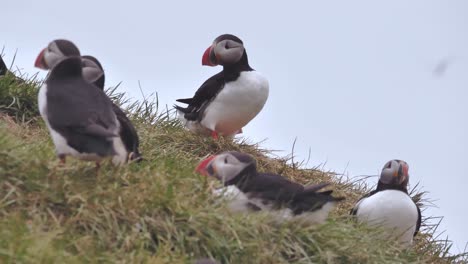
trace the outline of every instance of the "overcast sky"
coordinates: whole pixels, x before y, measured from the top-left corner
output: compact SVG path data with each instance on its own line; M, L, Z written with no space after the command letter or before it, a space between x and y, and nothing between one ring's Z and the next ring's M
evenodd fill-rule
M439 207L424 213L445 216L441 230L458 244L452 252L462 251L468 239L467 219L468 154L468 1L432 1L427 0L357 1L256 1L100 1L82 0L78 2L51 0L14 0L1 3L3 25L0 29L0 46L5 46L5 62L9 65L17 48L16 66L28 73L36 73L33 63L40 50L55 38L66 38L75 42L84 54L96 55L105 68L108 87L123 81L121 89L137 100L142 98L137 84L140 80L144 94L157 92L161 103L172 105L176 99L192 96L201 83L221 68L201 67L201 58L204 51L219 34L234 33L244 41L251 66L266 76L270 83L270 96L264 109L243 131L245 136L256 142L268 138L263 147L285 151L277 154L285 155L290 152L293 141L297 137L296 153L299 159L306 159L310 147L311 153L310 167L325 163L326 169L347 173L351 176L378 174L386 161L397 158L406 160L410 166L410 181L413 185L419 181Z

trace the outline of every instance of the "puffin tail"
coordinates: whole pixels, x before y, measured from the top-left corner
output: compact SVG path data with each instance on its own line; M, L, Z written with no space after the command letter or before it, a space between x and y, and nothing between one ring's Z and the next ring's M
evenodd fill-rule
M184 114L188 112L188 109L187 108L176 105L172 106L180 113L183 113Z

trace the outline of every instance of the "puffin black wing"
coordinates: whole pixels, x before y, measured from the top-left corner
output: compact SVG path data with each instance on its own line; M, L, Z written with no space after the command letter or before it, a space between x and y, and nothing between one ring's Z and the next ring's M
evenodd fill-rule
M187 107L183 107L175 105L174 107L178 110L184 113L184 118L190 121L200 120L206 107L216 96L221 90L224 86L225 82L223 71L207 79L196 92L193 98L179 99L175 101L189 105Z
M105 93L83 79L81 73L81 58L77 57L72 57L64 60L54 67L46 82L47 88L47 116L51 127L65 137L69 145L81 152L89 152L96 153L100 155L110 155L115 153L110 153L112 142L110 138L116 137L117 123L116 117L112 109L112 103Z
M254 197L274 202L280 204L288 203L292 201L295 195L302 192L305 188L303 186L297 183L292 182L280 175L274 174L261 173L251 177L245 182L240 182L238 188L245 193L248 193Z
M115 113L120 124L120 135L126 149L129 153L133 153L131 159L133 160L142 161L141 155L139 151L139 138L136 129L123 111L117 105L113 103L112 105L114 113Z
M416 236L419 231L421 226L422 218L421 212L419 206L416 204L417 209L418 213L418 218L415 231L413 236Z
M319 192L319 190L329 185L328 183L322 183L314 186L309 186L302 192L295 196L293 202L292 207L294 214L300 214L304 212L313 211L320 209L326 204L330 202L337 202L341 201L345 199L344 197L336 197L332 196L332 190L325 191Z

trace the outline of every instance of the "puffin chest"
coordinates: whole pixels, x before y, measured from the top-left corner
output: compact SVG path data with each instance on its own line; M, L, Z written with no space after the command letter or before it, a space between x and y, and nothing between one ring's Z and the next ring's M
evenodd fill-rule
M358 206L358 209L356 215L360 221L373 225L383 226L389 231L399 236L402 241L411 243L414 231L415 231L418 217L418 213L416 205L406 193L398 190L387 190L378 192L375 194L362 200Z
M248 71L246 72L241 72L237 80L226 83L224 87L213 100L206 109L205 114L201 122L207 128L227 134L234 132L242 128L260 112L264 105L268 97L269 89L267 80L256 71Z

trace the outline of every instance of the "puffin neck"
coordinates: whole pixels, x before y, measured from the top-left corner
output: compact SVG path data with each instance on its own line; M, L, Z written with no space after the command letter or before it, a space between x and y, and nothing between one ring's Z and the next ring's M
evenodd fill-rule
M59 79L61 79L73 77L77 77L82 75L82 69L81 58L79 57L73 56L75 57L68 57L58 62L51 71L49 75L48 80Z
M237 63L231 65L227 65L223 66L223 73L225 77L226 81L234 81L240 74L240 72L245 71L253 71L254 69L250 67L249 62L248 64L248 59L246 51L244 49L244 53L241 58Z
M403 187L400 185L389 184L383 183L379 181L376 189L377 191L390 190L399 190L407 194L408 194L408 191L406 187L407 186Z
M250 179L257 174L256 168L256 164L250 164L239 173L239 175L232 179L223 183L225 186L234 185L240 189L240 190L244 190L247 185L248 187Z

